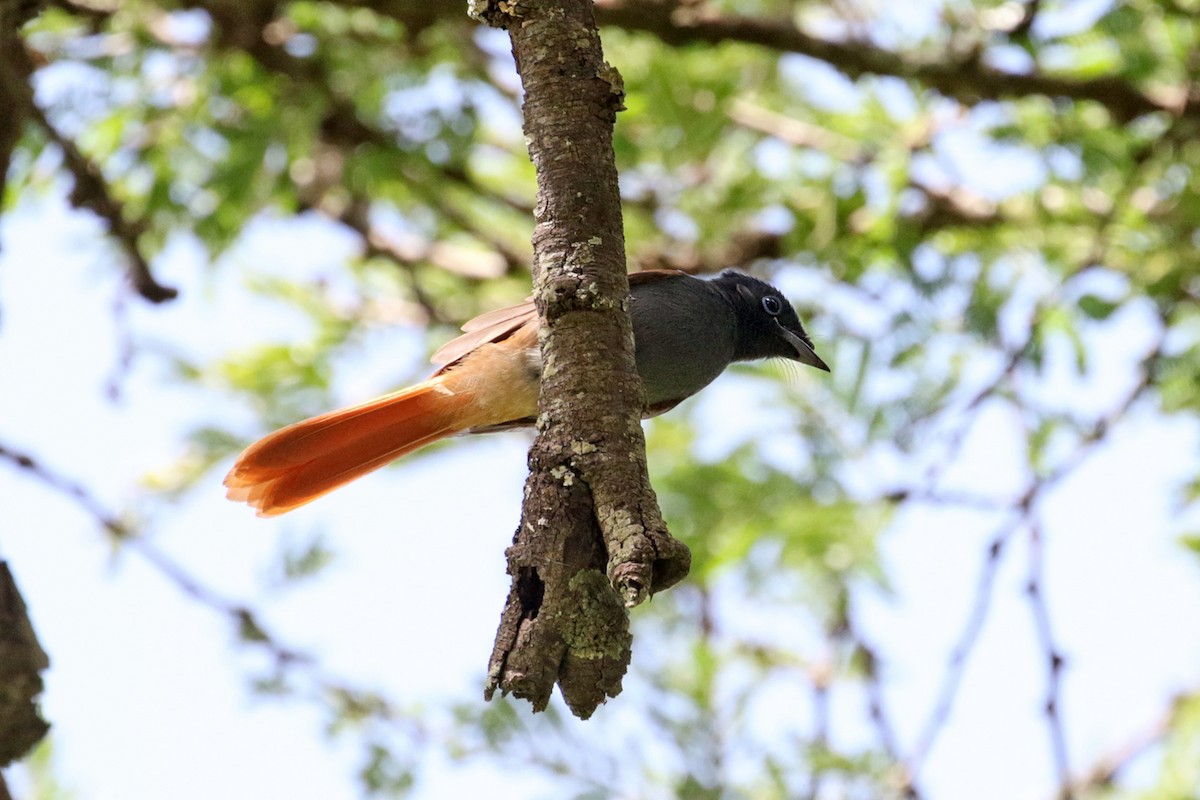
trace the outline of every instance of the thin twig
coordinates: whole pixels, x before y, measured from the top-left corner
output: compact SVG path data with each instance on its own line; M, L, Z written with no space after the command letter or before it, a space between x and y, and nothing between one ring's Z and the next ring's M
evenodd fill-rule
M1073 800L1072 784L1065 730L1061 710L1061 690L1064 658L1053 636L1048 605L1043 588L1044 538L1040 522L1035 518L1028 527L1029 537L1029 564L1026 591L1033 614L1038 643L1046 654L1047 676L1047 695L1044 707L1059 784L1059 800Z
M1155 363L1160 357L1166 331L1164 324L1149 352L1141 358L1141 378L1117 405L1081 432L1077 447L1051 471L1033 479L1012 508L1013 516L1004 522L991 539L977 585L974 602L957 644L952 653L935 705L908 760L910 772L915 777L948 719L964 673L966 661L976 642L986 619L1004 546L1014 533L1023 526L1033 528L1039 525L1036 515L1036 504L1048 491L1074 472L1110 433L1115 425L1128 414L1133 405L1150 389ZM1056 760L1060 773L1061 785L1069 791L1069 767L1066 756L1065 735L1058 719L1059 673L1064 665L1050 635L1048 612L1041 597L1043 590L1039 562L1033 562L1030 584L1031 599L1043 605L1036 609L1039 631L1051 669L1051 688L1047 705L1047 714L1056 748Z
M896 784L900 787L901 796L909 800L920 800L920 793L907 766L903 762L898 738L886 708L879 658L876 651L855 624L853 614L848 607L841 635L854 647L862 661L868 706L868 714L880 745L898 772Z
M1006 543L1019 527L1020 517L1016 516L1005 521L992 536L976 585L973 601L965 624L949 659L936 701L906 762L907 771L915 781L936 740L947 722L964 675L967 661L979 638L987 618L994 592L997 575Z
M1073 783L1072 790L1075 795L1080 797L1087 796L1094 791L1112 786L1120 775L1129 765L1163 740L1171 730L1172 711L1168 709L1157 720L1112 751L1099 758L1085 775Z
M33 456L0 443L0 460L7 461L51 490L70 499L101 528L125 547L135 552L186 595L229 618L245 640L252 641L267 650L279 664L312 663L312 658L280 643L266 632L254 613L244 605L221 596L148 541L132 524L111 512L81 484L46 466Z
M335 719L373 720L386 724L410 742L409 749L422 747L443 736L422 719L403 712L384 697L373 691L361 689L326 671L316 658L286 644L263 626L257 614L246 605L226 597L214 590L152 544L141 531L112 512L81 484L46 466L36 458L11 447L0 445L0 461L7 461L52 491L69 499L84 511L102 530L120 541L122 548L131 550L187 597L222 615L231 623L241 640L267 652L277 673L269 682L276 690L283 685L290 692L295 690L282 682L284 675L300 674L306 681L306 699L327 708Z

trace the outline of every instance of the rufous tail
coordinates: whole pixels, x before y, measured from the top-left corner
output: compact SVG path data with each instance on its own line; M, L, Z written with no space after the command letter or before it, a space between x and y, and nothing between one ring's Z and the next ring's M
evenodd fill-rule
M425 382L360 405L324 414L285 427L252 444L241 454L224 481L229 499L246 502L257 510L259 516L275 516L297 508L416 449L476 425L471 412L472 398L469 393L456 393L444 385L443 378L436 377Z

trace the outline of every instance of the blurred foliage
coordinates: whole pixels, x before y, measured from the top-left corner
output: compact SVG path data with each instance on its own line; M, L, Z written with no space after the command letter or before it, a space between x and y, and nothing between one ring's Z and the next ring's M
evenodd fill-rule
M1030 488L1058 478L1134 408L1200 417L1200 116L1193 105L1125 116L1117 99L1050 96L1013 80L1001 100L967 100L980 64L996 66L988 81L1023 74L1108 81L1109 92L1195 99L1200 30L1194 3L1149 0L1095 5L1092 18L1067 3L956 2L914 5L766 1L699 3L711 12L757 17L899 54L898 74L864 74L841 63L745 42L673 45L670 33L604 28L606 58L621 71L629 98L615 130L631 268L669 266L704 272L735 265L779 280L795 298L834 374L829 380L754 372L754 402L739 411L753 432L714 458L693 433L702 401L651 425L652 474L671 528L696 554L689 582L639 611L635 668L612 714L581 731L552 712L534 720L505 702L459 708L441 736L410 735L462 759L518 755L581 797L889 797L917 791L920 773L874 717L875 736L849 747L832 740L819 710L830 684L867 698L877 680L875 655L855 627L856 597L888 592L887 568L878 551L898 505L948 500L943 480L983 408L1011 410L1025 431L1019 447ZM239 270L264 307L287 308L304 327L203 362L183 353L165 354L178 382L235 397L262 419L260 427L198 429L183 461L147 479L154 490L178 495L256 434L332 403L339 359L368 349L369 332L398 325L428 326L431 348L467 317L525 296L535 188L520 129L519 89L504 33L475 27L456 4L409 2L88 3L57 2L22 31L37 64L36 95L51 124L96 164L145 253L157 267L181 237L205 249L210 270ZM332 730L362 732L364 788L389 794L410 788L420 764L378 721L405 715L342 686L329 703ZM358 255L332 276L293 275L286 264L243 264L228 255L263 226L292 218L349 236ZM1137 791L1099 784L1078 790L1093 797L1196 797L1200 717L1195 697L1180 699L1154 746L1159 748L1158 788ZM5 203L55 186L68 166L46 130L31 125L13 162ZM280 578L311 577L331 559L319 537L284 546ZM905 76L930 63L961 74L968 88L951 97ZM963 503L1029 515L1033 490L966 498ZM1124 359L1120 390L1105 398L1094 393L1099 359ZM719 609L744 606L777 625L739 631ZM765 711L781 693L804 710L783 723ZM1132 329L1118 355L1099 344ZM291 683L274 673L261 686L286 693Z
M50 734L38 744L24 761L28 783L22 796L31 800L74 800L79 796L76 791L61 784L55 776L55 750L54 737Z

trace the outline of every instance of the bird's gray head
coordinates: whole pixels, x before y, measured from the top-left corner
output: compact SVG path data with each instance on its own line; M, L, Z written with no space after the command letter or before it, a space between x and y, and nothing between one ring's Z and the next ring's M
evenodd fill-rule
M738 328L734 360L749 360L773 357L787 358L829 372L829 367L816 355L811 341L790 302L774 286L735 270L726 270L713 280L714 287L719 289L734 309Z

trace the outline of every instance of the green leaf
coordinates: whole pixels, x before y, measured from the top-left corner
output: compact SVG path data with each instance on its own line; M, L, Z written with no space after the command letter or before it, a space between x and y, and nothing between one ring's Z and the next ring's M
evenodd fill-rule
M1095 295L1088 294L1079 298L1077 304L1081 311L1088 317L1095 320L1105 320L1118 308L1120 304L1103 299Z

